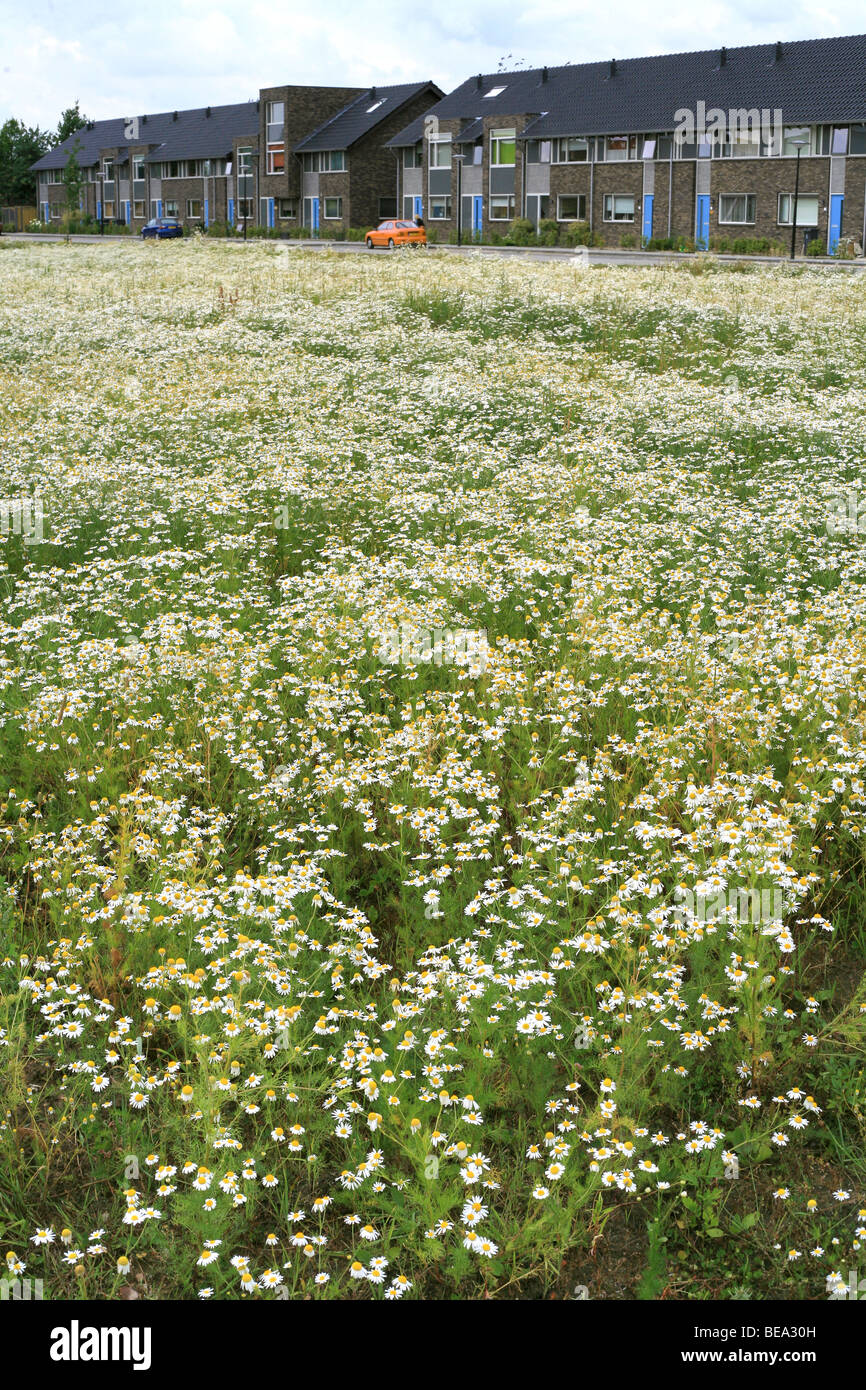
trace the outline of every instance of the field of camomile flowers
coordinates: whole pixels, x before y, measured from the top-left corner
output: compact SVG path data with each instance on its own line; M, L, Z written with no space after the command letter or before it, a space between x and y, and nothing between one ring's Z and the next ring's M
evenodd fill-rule
M160 245L0 245L0 1045L0 1234L7 1275L42 1279L45 1299L817 1299L846 1296L866 1274L866 883L863 854L866 819L866 281L856 275L698 263L667 268L603 269L411 251L368 256L191 241Z

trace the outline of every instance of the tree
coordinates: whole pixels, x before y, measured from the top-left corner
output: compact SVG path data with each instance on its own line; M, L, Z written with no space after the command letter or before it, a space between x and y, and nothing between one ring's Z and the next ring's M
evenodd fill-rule
M55 142L52 133L40 131L38 127L29 128L14 118L10 118L0 128L0 204L9 205L31 204L36 202L36 178L30 167L45 154Z
M74 218L79 214L83 181L83 175L77 160L77 153L81 146L77 138L70 149L66 165L63 172L63 182L66 193L66 209L69 217Z
M58 125L55 144L61 144L77 131L85 127L87 123L87 119L80 111L78 98L73 106L66 109L62 114Z

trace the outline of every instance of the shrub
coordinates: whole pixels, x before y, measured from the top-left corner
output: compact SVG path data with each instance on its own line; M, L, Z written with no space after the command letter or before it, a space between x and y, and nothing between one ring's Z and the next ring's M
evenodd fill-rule
M567 224L562 235L565 244L572 247L580 245L585 245L589 246L599 244L595 241L588 222L584 221L575 221Z
M217 220L210 223L205 234L210 237L219 237L223 238L231 234L227 222Z
M365 239L367 229L361 228L354 228L350 227L345 231L344 236L347 241L359 242Z
M542 246L553 246L557 244L560 238L560 225L555 219L549 218L545 218L540 220L538 227L538 240Z
M536 240L534 224L528 218L515 218L511 223L506 238L507 244L526 246L535 244Z
M620 246L624 249L632 249L637 247L638 241L636 233L632 232L622 233L620 240Z
M826 256L826 244L821 238L814 238L805 246L805 255L814 257L821 256Z
M647 240L646 244L647 250L672 251L677 248L674 237L652 237Z

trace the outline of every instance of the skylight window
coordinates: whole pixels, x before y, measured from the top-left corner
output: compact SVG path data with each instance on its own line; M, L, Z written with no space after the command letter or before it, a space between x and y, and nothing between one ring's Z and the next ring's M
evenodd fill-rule
M505 84L493 88L486 93L485 94L485 99L487 99L495 97L502 93L506 88Z
M371 113L380 107L385 102L386 98L382 98L377 100L374 104L367 108L367 114Z

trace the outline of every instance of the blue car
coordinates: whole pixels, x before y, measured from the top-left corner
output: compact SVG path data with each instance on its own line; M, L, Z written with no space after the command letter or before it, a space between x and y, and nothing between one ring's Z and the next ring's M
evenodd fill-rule
M140 234L142 238L154 238L163 239L183 236L183 227L179 219L166 217L158 217L150 220L142 229Z

